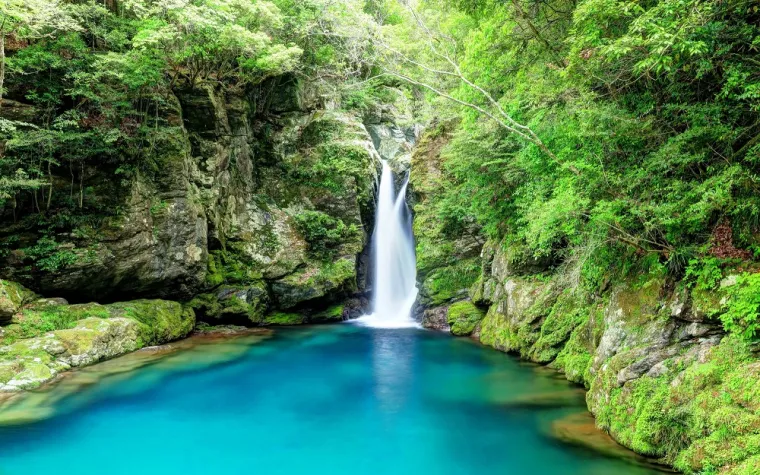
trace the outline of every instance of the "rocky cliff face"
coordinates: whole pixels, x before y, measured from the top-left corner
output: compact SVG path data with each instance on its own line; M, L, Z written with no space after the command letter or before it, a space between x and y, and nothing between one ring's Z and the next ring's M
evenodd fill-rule
M506 241L490 241L479 247L469 231L452 236L421 223L433 222L424 200L434 197L441 170L437 165L446 134L427 135L413 161L413 183L420 196L416 207L423 308L420 313L424 326L451 330L456 335L469 335L484 344L551 367L588 389L587 402L599 425L623 445L667 463L686 473L756 473L760 468L758 453L760 414L757 403L760 392L760 359L748 343L725 333L719 320L725 294L737 280L728 276L715 291L706 292L672 279L657 265L614 276L600 293L590 293L579 288L570 267L532 257ZM461 280L446 277L470 258L477 268L477 274ZM429 252L442 240L450 240L442 255Z
M4 258L2 276L20 282L44 295L65 297L75 302L98 301L102 302L148 297L194 300L193 306L202 320L262 323L266 313L281 310L304 314L320 311L364 288L366 261L362 254L371 231L374 185L378 155L361 116L329 108L313 88L290 77L281 77L246 91L223 91L210 86L188 90L177 89L160 112L171 126L157 132L152 170L137 170L126 180L119 174L85 173L85 205L97 202L101 209L98 221L50 236L26 222L14 223L7 208L2 216L7 225L0 235ZM67 182L60 180L62 193L69 193Z

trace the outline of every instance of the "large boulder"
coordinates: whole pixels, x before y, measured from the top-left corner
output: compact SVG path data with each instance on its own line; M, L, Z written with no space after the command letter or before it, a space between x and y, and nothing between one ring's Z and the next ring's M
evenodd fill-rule
M33 388L52 379L61 372L71 368L84 366L131 352L146 346L161 344L187 336L194 329L195 319L193 310L176 302L161 300L138 300L108 305L91 304L67 305L43 304L22 310L18 316L17 322L6 327L0 337L0 391L13 391Z

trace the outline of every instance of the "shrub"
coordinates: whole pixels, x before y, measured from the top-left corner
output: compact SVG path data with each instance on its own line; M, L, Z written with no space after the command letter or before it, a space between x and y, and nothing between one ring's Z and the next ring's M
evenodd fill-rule
M751 274L745 273L739 277L735 285L729 287L729 292L726 311L720 317L724 327L727 331L736 333L748 340L752 340L756 339L760 330L760 324L758 320L760 316L760 273Z
M294 217L297 227L308 243L310 253L319 258L327 258L334 255L337 247L346 242L356 238L359 232L355 224L347 225L340 219L332 217L325 213L318 211L305 211L298 214Z

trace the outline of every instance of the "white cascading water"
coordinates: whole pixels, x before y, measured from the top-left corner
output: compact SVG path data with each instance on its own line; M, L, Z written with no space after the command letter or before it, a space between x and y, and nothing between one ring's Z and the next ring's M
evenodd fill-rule
M372 240L373 266L374 272L372 306L372 314L361 319L362 323L378 327L404 327L417 325L411 316L411 311L417 296L415 252L411 229L411 216L406 201L406 192L409 179L408 176L396 197L393 172L387 162L383 160L381 177L378 194L375 229Z

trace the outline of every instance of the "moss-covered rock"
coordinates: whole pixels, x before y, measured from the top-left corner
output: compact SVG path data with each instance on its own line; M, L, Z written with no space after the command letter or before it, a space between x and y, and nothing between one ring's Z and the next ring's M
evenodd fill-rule
M475 330L477 326L484 317L485 312L469 301L460 301L449 306L447 312L447 322L450 327L452 335L463 336L471 335Z
M211 293L202 294L194 298L188 305L195 310L199 320L213 324L257 324L262 322L263 317L269 306L269 298L267 286L262 280L245 286L222 285Z
M587 386L586 401L599 426L622 444L642 454L655 457L688 474L727 473L745 475L756 472L760 448L760 361L749 345L737 336L728 336L716 318L723 309L728 279L718 288L698 290L668 276L664 268L656 262L622 272L615 284L606 283L593 293L577 285L572 268L553 271L550 264L526 260L517 246L484 246L480 275L470 289L471 301L433 305L434 299L423 300L425 321L444 314L453 334L467 334L473 331L482 343L558 369L570 380ZM483 319L462 317L478 305L490 305ZM425 279L431 279L442 266L429 271Z
M338 305L333 305L322 311L315 313L308 319L312 322L328 322L341 321L345 319L346 308L344 304L336 304Z
M0 346L0 391L11 391L36 387L69 368L83 366L130 352L149 345L157 345L185 337L191 332L195 324L193 309L176 302L161 300L138 300L107 305L91 304L67 305L46 305L23 310L19 317L19 322L7 327Z
M18 312L23 305L31 302L37 298L36 294L17 283L10 281L0 279L0 325L10 322L14 314Z
M59 330L73 327L77 321L87 318L107 318L113 315L106 306L94 303L86 304L64 305L56 304L31 304L18 313L14 319L14 323L5 327L2 336L2 343L10 343L19 339L35 337L49 331Z
M420 299L426 305L437 306L456 299L460 299L467 296L468 290L477 279L480 272L480 264L478 258L470 258L448 266L436 268L429 273L423 281L420 293Z
M546 314L550 312L556 294L553 283L537 279L513 278L504 283L499 292L499 299L489 309L481 324L480 341L485 344L504 351L519 352L527 357L530 353L530 349L540 336L541 323Z
M290 312L275 312L265 316L263 320L263 324L268 325L282 325L286 326L291 325L298 325L306 323L308 320L306 316L300 313Z
M273 282L271 288L279 308L288 309L324 298L333 298L353 292L357 290L356 277L356 259L352 256L340 258L336 261L324 263L313 263L277 281Z
M547 363L553 361L563 349L575 328L584 323L588 319L587 310L579 300L579 296L570 291L564 291L557 299L548 315L541 325L538 339L530 350L530 358L534 361L541 363Z
M182 338L191 332L195 325L195 315L193 309L177 302L164 300L136 300L127 302L114 303L107 306L112 316L130 318L136 320L142 324L140 328L141 346L155 345Z

